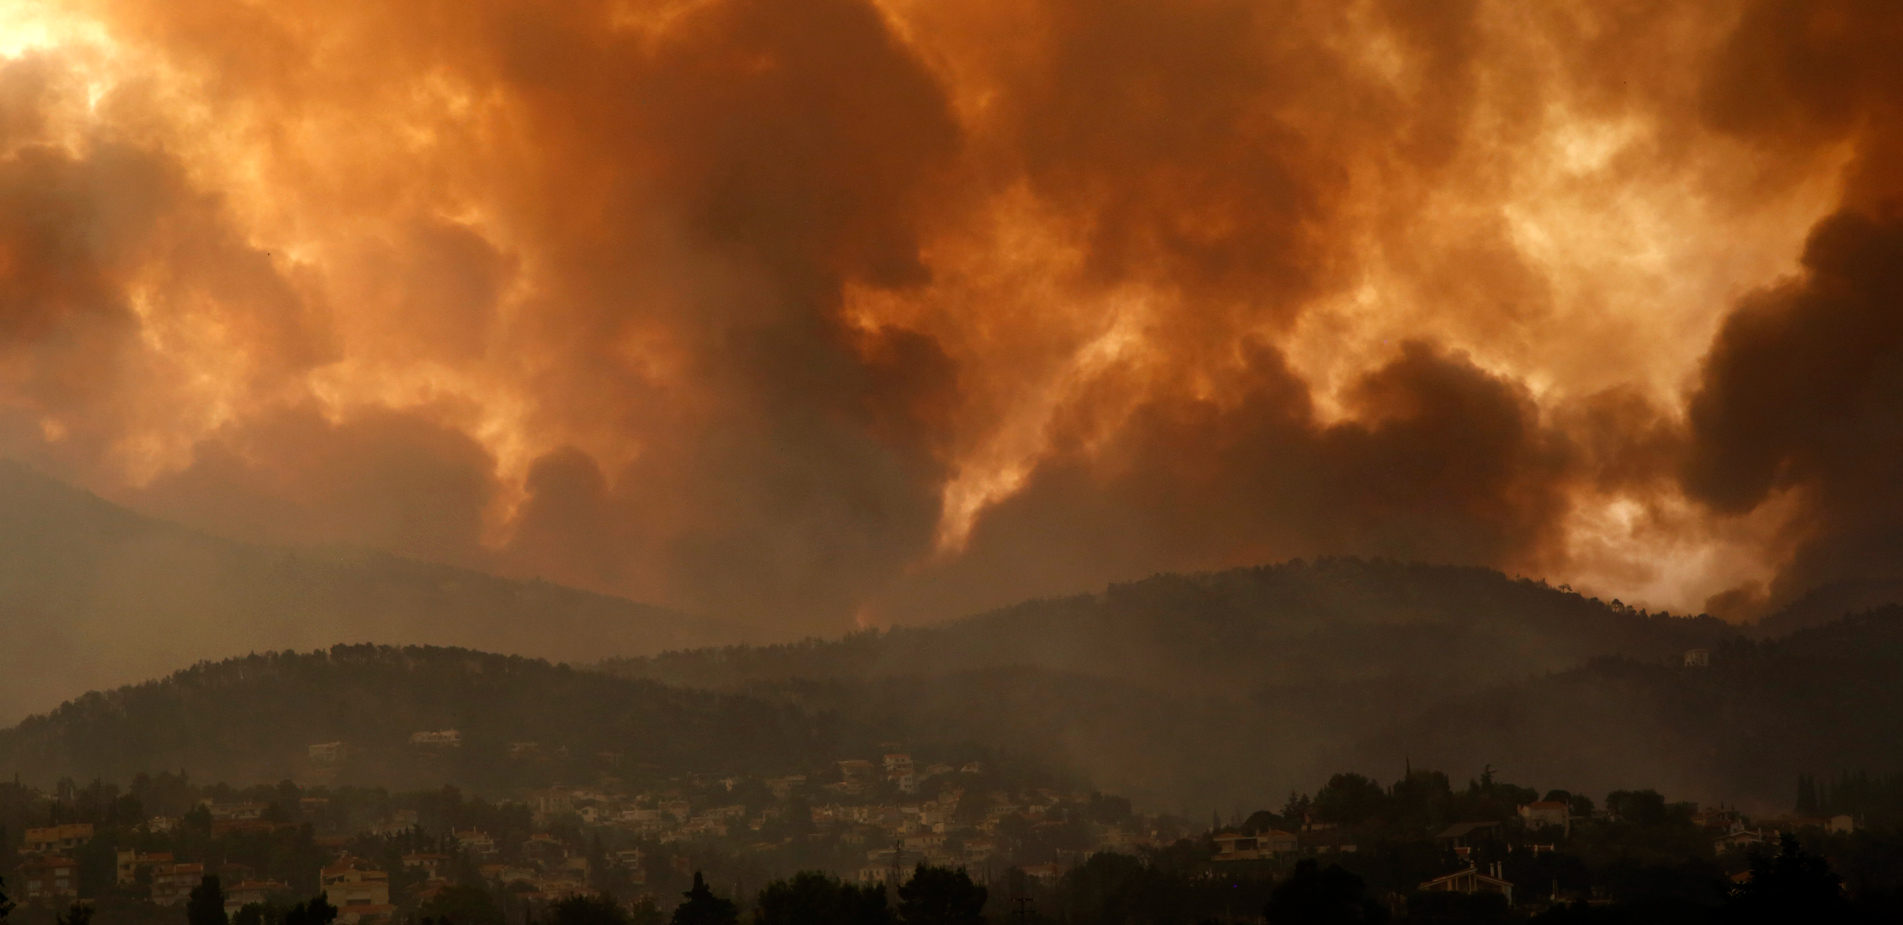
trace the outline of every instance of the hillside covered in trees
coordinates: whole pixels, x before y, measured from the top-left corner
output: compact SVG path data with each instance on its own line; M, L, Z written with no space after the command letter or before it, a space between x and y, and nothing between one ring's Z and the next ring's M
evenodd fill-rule
M897 741L916 751L995 755L1190 818L1252 806L1339 767L1389 775L1413 760L1472 775L1487 766L1592 792L1656 785L1698 800L1786 806L1796 777L1903 768L1896 717L1903 716L1903 607L1867 612L1772 639L1753 639L1712 618L1651 614L1483 570L1330 559L1198 576L1161 576L1092 595L1036 602L954 623L774 646L705 648L581 669L466 650L354 646L206 663L161 681L88 695L0 734L0 772L120 778L151 769L189 769L202 778L268 782L313 775L309 745L344 740L351 754L324 779L380 785L512 788L612 773L796 773ZM414 748L411 732L457 728L461 748ZM507 759L509 744L537 742L536 761ZM1691 648L1711 653L1705 668L1684 663Z
M1039 755L1103 787L1187 814L1241 805L1353 760L1400 767L1407 756L1399 747L1371 756L1369 739L1431 708L1609 657L1645 664L1679 663L1687 649L1721 647L1741 637L1735 628L1713 618L1652 614L1485 569L1334 558L1197 575L1163 575L1089 595L1032 602L945 625L856 634L837 640L699 650L605 663L611 673L717 690L737 690L838 713L902 739L930 731ZM1477 769L1508 756L1472 750L1445 758L1449 767Z
M1440 704L1368 735L1357 754L1368 762L1402 750L1417 761L1438 762L1482 756L1517 775L1574 781L1606 788L1654 785L1706 799L1753 800L1760 806L1789 806L1791 783L1801 775L1833 775L1842 769L1890 772L1903 767L1903 606L1852 615L1771 641L1731 640L1712 651L1708 668L1623 658L1600 659L1580 667Z
M11 722L86 691L152 678L193 662L255 651L325 647L338 642L457 645L570 661L730 642L756 631L539 581L519 581L362 550L276 547L228 541L139 515L13 462L0 461L0 632L10 643L0 653L0 722Z
M398 787L429 787L450 783L485 791L592 779L604 773L659 777L701 772L795 773L834 761L836 749L858 744L850 730L790 706L738 695L679 689L652 682L619 679L531 659L446 648L339 645L327 651L267 654L198 665L157 681L88 694L0 733L0 770L44 783L60 777L128 779L145 770L185 770L197 779L263 783L294 779ZM460 736L457 744L412 744L412 733L453 730ZM346 752L336 760L312 761L311 744L344 742ZM511 757L509 745L535 742L533 758Z
M829 711L899 737L929 730L1037 754L1104 787L1187 814L1234 807L1339 766L1391 773L1411 759L1474 773L1488 765L1597 792L1653 784L1700 799L1784 805L1797 774L1903 768L1903 610L1892 606L1757 640L1713 618L1650 614L1490 571L1351 560L1324 560L1195 576L1160 576L1093 595L1029 603L945 626L851 635L840 640L682 652L608 662L609 672L719 690L735 690ZM1687 667L1683 654L1696 647L1711 651L1709 667Z
M947 624L849 636L842 640L696 650L609 661L614 673L706 687L790 679L936 675L965 670L1019 665L1124 681L1163 691L1411 677L1447 684L1483 684L1572 667L1599 656L1666 657L1737 636L1736 628L1715 618L1651 614L1488 569L1347 558L1303 561L1201 574L1168 574L1111 586L1101 593L1031 601Z

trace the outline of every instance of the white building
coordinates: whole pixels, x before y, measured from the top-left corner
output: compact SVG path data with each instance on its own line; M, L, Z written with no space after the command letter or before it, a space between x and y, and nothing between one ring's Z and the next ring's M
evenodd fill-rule
M457 748L461 746L462 742L461 733L455 729L447 729L436 731L423 731L413 732L409 738L409 743L414 746L439 747Z

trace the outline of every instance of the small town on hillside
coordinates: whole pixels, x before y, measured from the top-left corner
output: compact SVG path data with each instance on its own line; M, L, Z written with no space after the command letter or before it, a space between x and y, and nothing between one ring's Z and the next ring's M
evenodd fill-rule
M14 818L92 818L19 828L3 873L21 907L15 920L30 923L75 903L144 909L150 922L168 921L209 878L216 878L228 916L253 908L280 908L321 893L346 925L383 925L407 920L453 886L479 886L524 915L574 896L604 896L626 906L666 907L698 874L734 896L796 870L825 870L849 883L896 886L921 865L964 870L973 881L1020 893L1052 889L1095 858L1189 852L1206 877L1247 877L1304 858L1354 859L1369 822L1339 808L1373 784L1356 775L1338 775L1313 799L1295 796L1283 810L1199 826L1173 817L1135 813L1123 798L1044 787L1008 787L981 762L918 764L902 750L840 759L822 774L769 777L698 775L635 790L607 777L593 785L539 788L493 803L448 789L409 794L288 782L270 788L191 787L181 775L140 776L127 793L97 781L84 789L67 780L53 795L5 784ZM1524 873L1569 846L1577 827L1616 827L1643 816L1669 818L1710 857L1733 858L1734 876L1749 878L1743 858L1794 831L1847 835L1860 828L1852 815L1789 816L1755 823L1733 809L1666 803L1656 793L1614 794L1604 808L1565 792L1537 794L1483 777L1464 794L1447 786L1444 775L1410 772L1409 782L1432 782L1477 818L1441 820L1428 835L1435 857L1414 887L1418 892L1497 896L1509 904L1597 901L1596 888ZM453 729L416 732L416 747L460 748L460 733ZM314 766L343 759L349 745L330 741L308 747ZM540 746L524 741L509 748L530 755ZM147 812L147 800L177 814Z
M252 904L286 904L320 892L339 909L342 925L378 925L427 903L452 884L478 882L527 909L581 894L604 893L632 902L668 897L702 868L736 887L780 869L822 868L863 884L895 882L920 864L965 869L982 883L1010 868L1050 880L1094 852L1133 852L1186 834L1166 818L1133 814L1125 800L1045 787L1011 788L981 762L918 766L906 752L836 760L826 774L771 777L699 775L632 792L610 777L590 785L533 789L502 801L464 800L452 790L405 797L354 788L292 783L197 798L176 815L148 814L134 793L167 789L148 782L125 795L105 784L101 793L41 798L38 815L72 813L71 803L138 807L111 819L25 827L18 836L12 864L0 869L26 913L108 895L164 908L180 907L206 876L217 877L231 915ZM309 745L314 778L350 754L347 742ZM459 731L416 731L410 745L428 749L461 748ZM541 745L510 743L511 758L533 758ZM174 789L182 777L161 775Z

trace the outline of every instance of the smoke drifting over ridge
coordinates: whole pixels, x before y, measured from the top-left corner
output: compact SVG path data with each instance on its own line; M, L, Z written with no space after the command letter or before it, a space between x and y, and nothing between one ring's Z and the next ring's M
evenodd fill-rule
M0 449L164 517L251 539L348 542L802 627L937 616L1139 573L1330 553L1366 553L1498 565L1647 604L1697 610L1711 594L1743 614L1830 578L1893 568L1903 504L1893 472L1899 224L1892 206L1903 15L1887 4L1610 3L1568 12L1509 3L1005 2L687 0L534 4L38 0L0 9Z

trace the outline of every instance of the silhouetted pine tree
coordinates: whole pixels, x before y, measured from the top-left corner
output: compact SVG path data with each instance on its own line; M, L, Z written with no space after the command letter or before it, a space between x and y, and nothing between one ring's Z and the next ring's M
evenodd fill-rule
M715 896L705 883L701 872L696 870L692 887L685 895L686 901L675 909L671 920L674 925L736 925L738 918L738 909L732 901Z
M188 925L230 925L225 909L225 896L219 877L215 875L205 875L198 886L192 889L187 903L186 914Z
M1816 784L1813 778L1809 775L1799 775L1798 789L1795 807L1795 812L1800 815L1816 815L1819 810L1819 802Z

